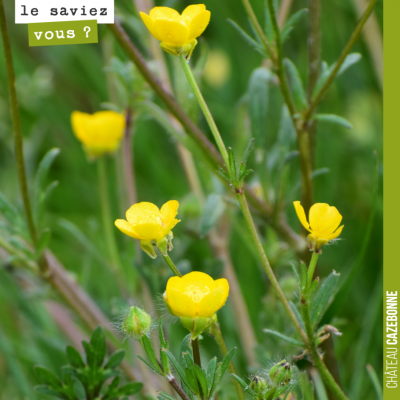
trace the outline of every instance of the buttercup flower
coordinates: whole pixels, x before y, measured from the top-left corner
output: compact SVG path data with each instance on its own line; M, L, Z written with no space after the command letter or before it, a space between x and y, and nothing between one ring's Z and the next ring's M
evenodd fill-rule
M180 317L182 323L188 330L192 332L192 339L194 339L205 329L209 327L212 323L216 321L216 312L225 305L229 292L229 285L227 279L219 279L215 281L207 274L200 272L192 272L182 277L172 276L168 281L166 291L163 296L164 301L166 304L169 312L173 315Z
M111 111L102 111L91 114L83 113L75 110L71 115L71 121L73 130L76 137L81 141L86 152L89 158L96 158L108 153L112 153L117 149L124 134L125 124L125 119L124 115Z
M342 217L336 208L325 203L316 203L310 208L309 215L309 224L306 218L305 212L299 201L293 202L298 217L301 223L310 233L308 236L308 243L310 250L320 252L321 247L327 244L332 240L338 237L342 231L344 225L339 227Z
M180 220L175 219L178 212L179 203L175 200L171 200L164 204L160 209L154 204L147 202L143 202L132 205L126 213L127 221L120 219L115 221L116 227L125 234L133 238L141 241L141 247L150 257L155 258L157 257L154 247L155 245L163 255L167 255L167 250L172 250L172 240L173 236L171 230Z
M206 8L204 4L189 5L180 15L176 10L166 7L154 7L148 15L140 11L141 18L152 35L161 42L160 46L169 53L175 55L179 55L183 53L188 53L189 58L197 43L196 38L200 36L204 31L209 23L211 13Z

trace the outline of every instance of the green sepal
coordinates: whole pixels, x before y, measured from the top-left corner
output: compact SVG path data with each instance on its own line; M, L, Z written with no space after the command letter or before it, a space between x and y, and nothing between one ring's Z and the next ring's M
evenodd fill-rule
M155 259L157 258L157 254L151 241L149 241L141 240L140 243L142 250L147 254L153 259Z
M183 317L185 316L180 317L183 326L191 332L191 339L193 340L197 338L203 331L211 326L217 319L216 314L214 314L210 317L199 317L201 316L193 317Z

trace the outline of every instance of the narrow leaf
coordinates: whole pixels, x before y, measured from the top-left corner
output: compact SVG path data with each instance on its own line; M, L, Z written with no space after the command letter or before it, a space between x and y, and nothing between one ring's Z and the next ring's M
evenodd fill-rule
M131 382L119 388L118 392L119 396L123 396L123 395L127 396L131 396L135 394L141 390L143 386L143 384L139 382Z
M199 366L195 364L194 366L194 370L197 378L200 384L202 395L203 393L203 397L206 397L208 393L208 390L206 378L203 371L202 370Z
M297 308L293 302L291 301L289 301L289 304L292 310L296 316L296 317L300 324L303 330L305 331L305 327L304 322Z
M170 372L170 368L168 358L165 353L161 350L164 348L168 349L169 347L168 342L166 342L163 331L162 326L162 319L160 319L159 328L160 351L160 358L163 369L165 373L169 373Z
M283 28L280 35L281 39L281 43L284 43L285 41L288 37L294 26L304 15L308 14L308 9L301 9L294 14L288 19Z
M157 371L162 375L162 371L158 363L151 343L149 339L146 335L142 335L142 340L141 342L145 351L150 362Z
M230 177L228 175L222 167L218 166L218 169L216 171L220 176L228 182L230 183L231 181Z
M210 194L207 198L202 215L200 219L200 228L199 230L200 236L205 236L209 231L216 223L225 210L225 204L221 195L215 194Z
M211 390L213 386L215 370L216 370L217 362L217 358L215 357L209 361L207 368L206 380L207 379L208 394L210 394Z
M143 362L154 372L158 374L163 375L158 370L153 367L150 363L145 360L140 356L138 355L137 357Z
M164 392L161 391L159 392L160 396L157 396L159 400L176 400L173 397L169 395Z
M178 363L173 355L169 351L164 349L164 350L170 360L175 370L178 374L179 376L186 386L190 387L190 385L186 377L186 375L182 368Z
M303 111L308 107L307 98L304 89L302 81L299 73L294 63L290 59L284 58L284 64L285 70L288 77L293 97L296 107L298 111Z
M72 367L77 368L82 368L84 367L84 363L79 353L76 349L71 346L67 346L66 351L66 355L68 360Z
M230 175L232 180L236 180L237 178L236 164L234 152L233 152L232 148L228 148L229 164Z
M320 288L313 301L311 307L310 313L312 326L316 324L322 313L328 304L337 283L339 279L340 275L334 271L327 277L327 278Z
M256 139L252 138L249 143L243 155L242 162L244 165L245 166L246 166L248 158L254 147L254 144L255 140Z
M54 389L62 389L62 384L58 378L48 369L40 366L36 366L35 369L35 374L40 383L45 384L49 386Z
M119 366L123 359L125 355L125 350L121 349L114 352L109 358L104 368L107 369L113 369Z
M189 387L192 392L197 395L199 396L200 393L197 379L193 370L189 368L185 368L185 374L188 381L190 385Z
M221 378L223 376L231 361L236 352L236 348L232 348L226 355L222 361L221 366Z
M97 327L93 333L91 338L90 343L93 349L94 359L94 365L98 367L101 367L103 363L105 357L106 351L106 342L104 330L103 330L101 326Z
M350 122L349 122L345 119L339 116L332 114L316 114L311 118L315 120L328 122L337 124L345 127L349 129L353 128Z
M305 291L307 284L307 267L305 263L301 261L301 292Z
M304 347L304 344L301 342L275 331L267 329L264 329L263 331L274 335L285 341L290 343L299 347Z

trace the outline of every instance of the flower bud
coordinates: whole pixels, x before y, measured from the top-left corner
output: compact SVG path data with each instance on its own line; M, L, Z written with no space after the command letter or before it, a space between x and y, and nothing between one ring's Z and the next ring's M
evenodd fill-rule
M257 395L262 394L268 389L268 385L266 380L263 378L258 376L254 376L250 383L250 387Z
M133 338L136 340L140 340L143 336L148 334L150 330L152 320L149 314L148 314L143 310L137 307L133 306L129 308L129 312L125 319L123 323L123 330L124 334Z
M289 383L292 376L292 367L290 363L286 362L286 360L282 360L282 361L276 364L270 369L269 374L270 377L273 384L277 386L283 386L288 384Z

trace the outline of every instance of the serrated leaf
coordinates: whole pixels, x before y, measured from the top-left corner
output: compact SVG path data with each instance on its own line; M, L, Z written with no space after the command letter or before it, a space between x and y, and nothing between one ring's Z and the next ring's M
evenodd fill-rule
M200 236L205 236L209 231L216 223L225 210L225 204L221 195L215 194L210 194L207 198L202 215L200 221L200 228L199 230Z
M268 58L267 54L264 51L264 49L262 45L251 37L237 24L233 21L233 20L229 19L227 21L233 26L242 37L252 48L265 57Z
M72 367L77 368L83 368L85 365L82 359L82 358L77 350L71 346L67 346L66 351L66 355L68 360Z
M39 366L35 366L35 374L40 383L43 384L47 385L54 389L62 389L62 384L58 378L48 369L44 367Z
M104 368L107 369L113 369L118 367L122 361L125 355L125 350L121 349L116 351L109 357L109 358Z
M176 372L177 372L179 376L186 386L190 387L190 385L186 377L186 375L182 368L176 360L174 356L167 350L163 350L167 355Z
M290 59L286 58L283 61L286 73L287 74L291 90L296 107L298 111L304 111L308 106L307 98L300 75L294 63Z
M162 374L161 368L160 367L155 356L155 354L151 343L149 339L146 335L142 335L142 340L141 342L144 349L150 362L157 371L161 374Z
M289 304L296 317L300 324L303 330L305 331L305 327L304 322L297 308L293 302L291 301L289 301Z
M119 396L131 396L137 393L142 389L143 385L141 382L131 382L119 388L118 391Z
M235 354L237 349L236 348L232 348L226 355L223 359L221 365L221 370L220 379L222 378L231 361Z
M93 360L94 366L99 367L101 367L103 363L106 353L106 340L104 330L99 325L94 331L91 338L90 343L92 347L94 359Z
M303 16L308 13L308 9L301 9L294 14L288 19L283 28L280 35L281 41L283 44L288 37L294 26L301 18Z
M250 78L248 92L248 99L249 97L248 106L249 114L251 125L251 131L252 135L255 139L256 144L258 148L265 148L267 132L266 129L268 125L267 122L267 112L269 96L269 84L272 78L271 72L266 67L261 67L254 70Z
M345 119L345 118L332 114L316 114L311 118L315 120L328 122L337 124L345 127L349 129L353 128L350 122Z
M310 315L311 321L313 327L317 322L320 317L328 304L340 276L340 274L333 271L326 279L319 290L314 299L311 305Z
M289 337L278 332L268 329L264 329L263 332L269 333L274 335L287 342L297 346L300 347L304 347L304 344L301 342L295 339Z

